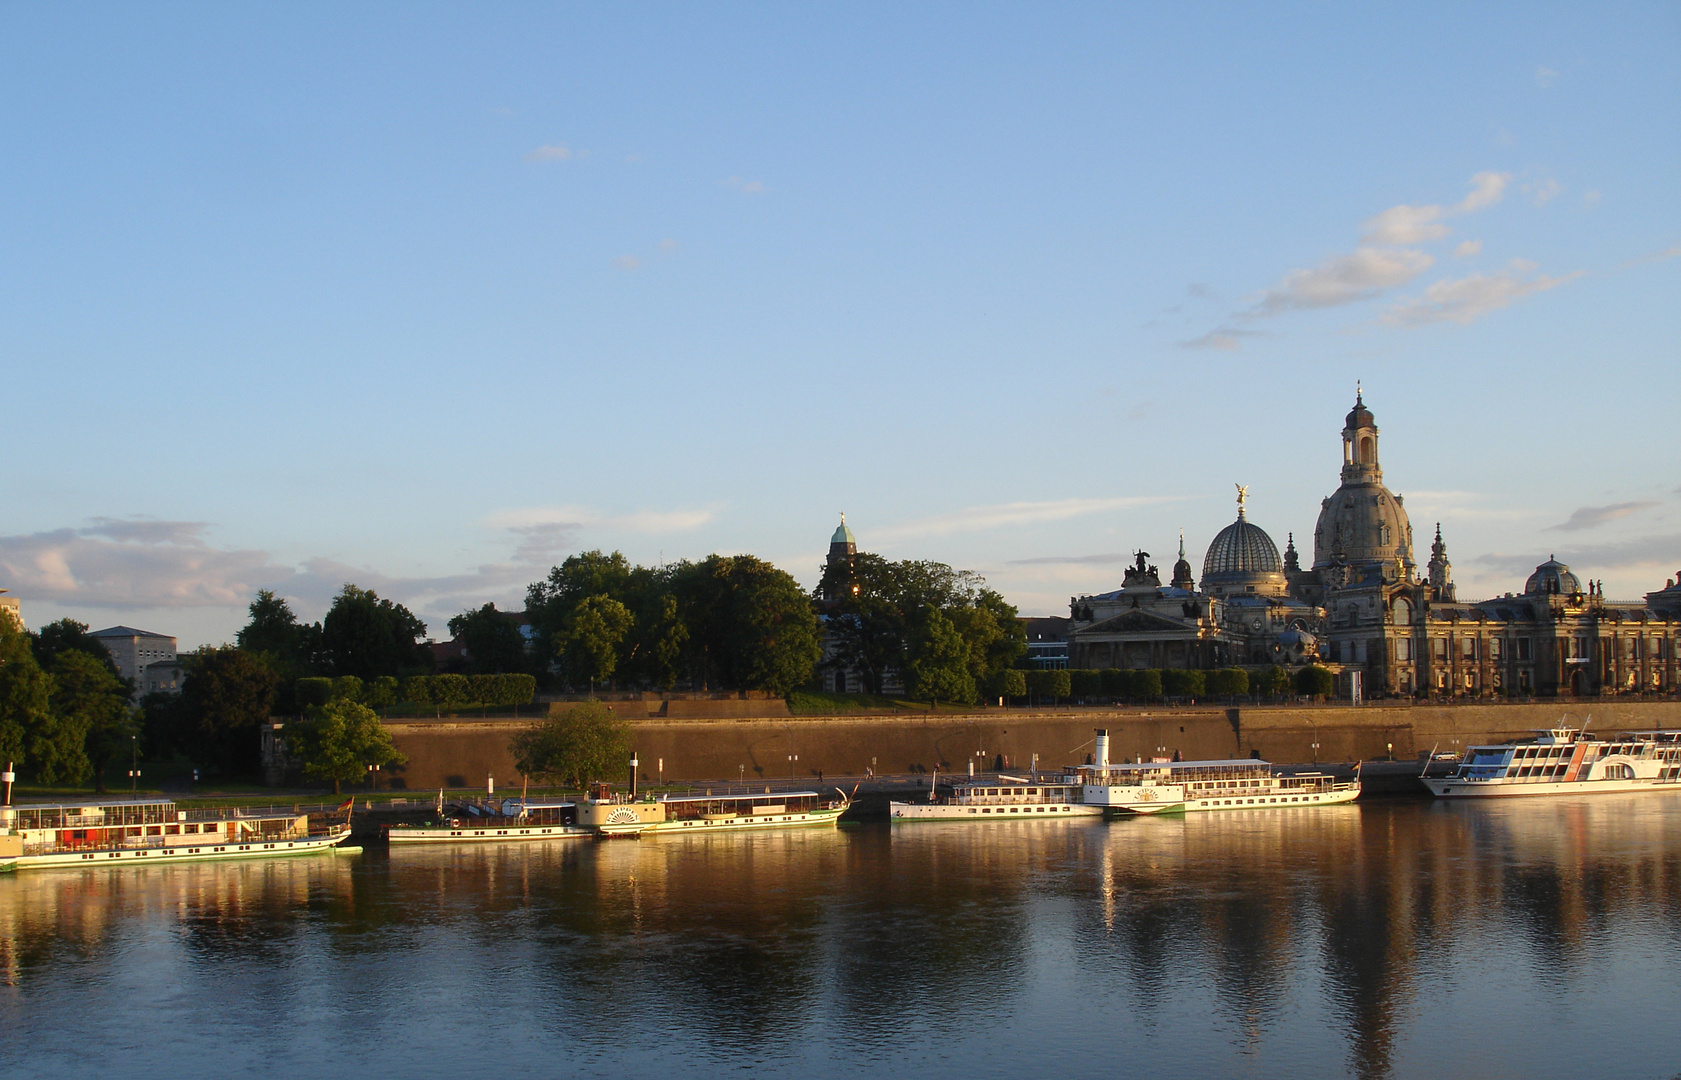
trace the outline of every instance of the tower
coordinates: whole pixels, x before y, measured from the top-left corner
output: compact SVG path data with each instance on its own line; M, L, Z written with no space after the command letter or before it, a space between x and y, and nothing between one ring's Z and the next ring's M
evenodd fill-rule
M1190 592L1195 590L1195 581L1190 564L1186 558L1183 530L1180 530L1178 559L1174 566L1171 586Z
M832 535L823 573L821 595L824 600L838 600L848 595L856 595L858 590L855 578L857 547L856 538L846 523L843 511L840 523Z
M1383 485L1378 450L1378 431L1373 414L1364 404L1363 392L1357 388L1357 401L1347 415L1342 433L1343 457L1340 487L1324 501L1315 530L1313 570L1320 573L1326 587L1350 584L1373 574L1387 582L1411 582L1414 578L1410 525L1400 497L1393 494Z
M1428 566L1428 580L1432 600L1440 602L1451 602L1455 601L1454 588L1451 578L1451 564L1448 559L1444 542L1442 538L1440 525L1438 521L1431 551L1431 556Z

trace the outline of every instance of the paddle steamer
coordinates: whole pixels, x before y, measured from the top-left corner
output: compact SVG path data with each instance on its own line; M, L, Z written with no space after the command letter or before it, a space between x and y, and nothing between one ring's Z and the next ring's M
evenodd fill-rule
M1635 792L1681 791L1681 730L1631 732L1606 740L1590 737L1582 730L1563 726L1537 732L1535 738L1503 744L1470 746L1452 774L1442 777L1420 776L1420 780L1436 797L1469 798Z
M1071 820L1103 815L1105 808L1081 802L1082 789L1076 777L1069 775L1041 778L1027 778L998 774L991 778L972 779L952 784L950 796L938 796L938 777L931 777L928 802L890 801L891 821L898 822L955 820L975 821L1008 819Z
M171 800L139 799L59 805L29 805L0 807L0 870L251 858L314 854L333 849L351 853L361 849L341 846L350 833L347 803L339 808L346 820L333 823L324 812L311 814L294 807L243 808L227 807L181 809Z
M576 806L578 824L603 836L634 836L733 830L803 827L834 827L851 802L848 796L836 789L837 799L809 790L750 793L733 789L638 797L612 793L604 783Z
M1316 807L1353 802L1360 794L1359 781L1339 781L1332 775L1316 772L1278 774L1268 762L1257 759L1108 763L1108 733L1098 730L1092 764L1075 767L1073 771L1081 787L1081 801L1111 815Z

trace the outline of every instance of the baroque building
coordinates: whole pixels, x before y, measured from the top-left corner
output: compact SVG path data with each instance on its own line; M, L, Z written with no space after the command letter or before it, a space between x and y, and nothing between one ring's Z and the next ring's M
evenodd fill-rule
M1313 565L1303 570L1291 534L1282 558L1268 533L1246 518L1247 489L1238 486L1238 519L1217 535L1205 554L1201 583L1192 583L1181 537L1179 562L1167 587L1141 551L1118 591L1070 598L1069 666L1138 668L1320 663L1338 673L1345 694L1491 697L1498 695L1589 695L1637 692L1671 694L1681 685L1681 660L1675 653L1681 622L1681 574L1639 601L1608 601L1595 581L1585 583L1555 558L1539 565L1520 593L1474 602L1459 601L1439 522L1422 573L1415 561L1413 530L1402 499L1383 484L1376 419L1359 391L1343 427L1340 484L1321 504L1313 536Z

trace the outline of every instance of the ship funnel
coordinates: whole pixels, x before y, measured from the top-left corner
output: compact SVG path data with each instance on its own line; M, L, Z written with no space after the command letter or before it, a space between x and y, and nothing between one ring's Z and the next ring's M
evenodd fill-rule
M1101 768L1109 765L1109 740L1107 729L1096 729L1093 759L1094 765Z

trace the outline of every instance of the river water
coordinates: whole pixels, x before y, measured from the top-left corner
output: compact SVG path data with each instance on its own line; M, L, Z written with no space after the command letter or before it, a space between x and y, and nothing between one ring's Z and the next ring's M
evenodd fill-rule
M1497 806L1404 802L1096 822L941 823L480 848L428 848L239 863L26 872L0 877L0 1073L10 1077L360 1076L904 1076L920 1080L1046 1072L1077 1077L1626 1077L1667 1080L1681 1075L1681 795L1514 800Z

